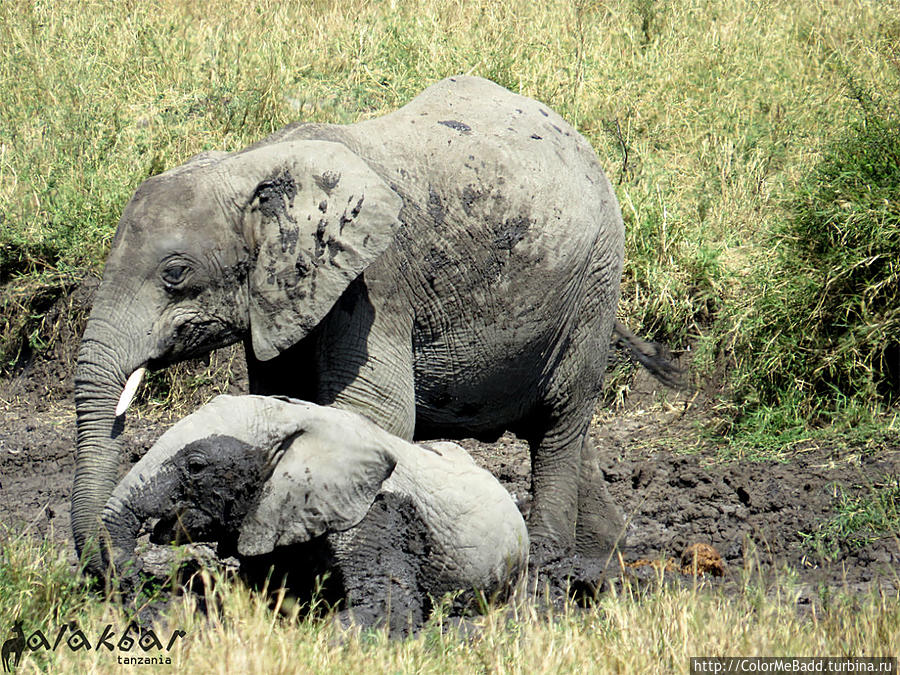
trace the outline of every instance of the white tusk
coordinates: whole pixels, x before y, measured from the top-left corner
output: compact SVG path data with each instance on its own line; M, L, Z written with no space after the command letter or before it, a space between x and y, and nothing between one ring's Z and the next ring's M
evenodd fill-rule
M122 415L127 411L131 404L144 375L146 368L140 367L132 373L125 385L115 410L116 418Z

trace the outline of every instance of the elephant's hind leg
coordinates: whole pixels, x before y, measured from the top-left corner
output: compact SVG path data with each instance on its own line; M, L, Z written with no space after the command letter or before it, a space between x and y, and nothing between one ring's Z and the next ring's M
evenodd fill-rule
M542 547L549 546L570 554L574 548L575 522L578 504L577 478L579 470L582 441L580 431L558 421L540 434L530 438L532 473L532 500L528 523L529 534L534 552L538 552Z
M605 566L613 556L616 548L625 545L625 522L622 511L614 502L609 494L600 464L600 456L595 443L588 432L584 436L578 485L578 512L576 522L576 550L580 555L603 559Z
M614 313L616 295L603 282L602 275L596 274L598 280L586 290L588 300L578 313L565 348L549 378L542 397L547 422L537 435L531 435L533 504L528 528L533 537L548 539L573 551L593 557L608 556L617 544L622 545L624 522L621 510L614 504L608 492L599 462L598 450L588 433L597 401L601 394Z
M533 555L539 560L544 556L568 555L574 553L597 560L604 564L612 555L616 547L624 544L624 520L622 512L610 497L600 465L598 452L588 432L590 417L578 425L561 421L538 439L532 440L532 505L528 523Z

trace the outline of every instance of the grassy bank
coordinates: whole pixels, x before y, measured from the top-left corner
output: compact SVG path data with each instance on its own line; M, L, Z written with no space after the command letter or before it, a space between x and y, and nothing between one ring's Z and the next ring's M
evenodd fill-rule
M0 323L0 370L8 371L54 336L43 313L60 291L101 266L123 206L140 181L205 149L237 149L296 119L345 123L393 110L440 77L462 72L486 76L555 107L592 142L616 187L629 232L621 314L639 331L681 349L692 344L698 378L718 371L736 394L732 430L746 435L769 424L803 425L812 420L871 419L896 400L899 321L891 303L897 296L897 187L888 180L873 201L866 177L851 191L816 192L815 184L846 174L840 151L878 126L895 131L900 2L861 0L843 3L741 0L727 4L695 0L636 0L545 2L420 2L204 3L161 0L145 3L9 0L0 7ZM844 256L847 230L816 238L843 209L852 216L854 256ZM844 270L866 268L845 287L815 277L822 264L836 265L830 278L844 279ZM807 317L824 325L850 325L842 334L811 335ZM823 285L850 298L820 312ZM887 262L879 268L865 262L875 254ZM884 145L858 157L884 156Z
M468 641L459 639L439 615L417 637L393 642L377 631L355 636L341 635L329 619L287 617L271 611L264 598L235 583L213 576L213 589L202 599L210 613L199 612L197 597L178 597L153 629L165 645L175 628L187 634L175 642L171 651L125 652L103 648L73 652L64 640L56 651L27 651L17 674L49 669L58 673L119 672L118 656L167 656L178 672L267 673L325 672L346 673L474 673L689 672L690 657L733 655L890 655L900 641L900 608L896 597L874 593L858 598L829 593L813 601L808 613L797 614L797 593L787 577L778 589L768 588L745 570L734 594L728 596L702 587L677 589L666 585L640 592L627 584L584 611L570 607L540 619L528 600L494 610L485 617L472 619L478 630ZM73 580L63 554L51 545L5 534L0 535L0 626L6 630L20 618L26 637L39 628L54 639L60 626L73 620L93 645L108 623L113 627L115 646L130 619L118 605L103 603Z

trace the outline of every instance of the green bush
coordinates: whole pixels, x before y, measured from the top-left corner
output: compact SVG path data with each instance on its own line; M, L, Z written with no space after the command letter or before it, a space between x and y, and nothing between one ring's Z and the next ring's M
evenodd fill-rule
M816 168L804 178L790 204L792 215L774 237L770 248L775 252L771 267L762 266L759 278L760 292L752 321L753 327L743 337L744 383L765 406L792 399L804 416L825 416L851 401L865 405L900 401L900 115L882 99L854 88L854 107L860 112L838 139L826 148Z

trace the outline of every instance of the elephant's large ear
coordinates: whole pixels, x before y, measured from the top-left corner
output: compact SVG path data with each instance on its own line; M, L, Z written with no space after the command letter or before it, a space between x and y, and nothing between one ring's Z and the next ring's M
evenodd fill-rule
M241 555L259 555L270 552L276 547L304 542L328 532L345 530L359 523L365 516L384 482L393 472L396 462L386 451L371 445L347 444L331 444L326 448L314 432L302 432L285 442L287 447L269 479L262 488L257 504L251 508L240 527L238 550Z
M236 155L235 160L257 168L264 167L264 178L256 183L244 214L244 231L251 249L256 252L255 264L250 274L250 318L252 345L256 359L269 360L301 339L320 322L350 283L362 273L392 242L397 229L402 200L362 159L341 143L321 141L288 141L258 148Z

